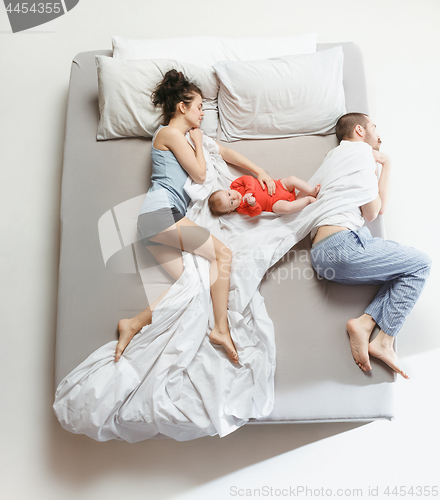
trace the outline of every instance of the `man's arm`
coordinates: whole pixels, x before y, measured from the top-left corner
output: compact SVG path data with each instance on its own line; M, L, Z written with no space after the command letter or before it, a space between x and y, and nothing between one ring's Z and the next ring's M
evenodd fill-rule
M376 199L366 204L361 207L362 216L369 222L376 220L377 216L383 214L389 199L390 189L390 180L391 160L389 156L378 151L372 151L376 161L382 165L382 169L379 181L378 183L379 193Z
M371 222L376 219L381 209L381 201L380 194L379 194L376 199L360 207L361 209L362 214L363 218L369 222Z
M383 214L386 207L388 203L390 194L391 162L391 158L387 155L378 151L372 151L376 161L382 165L382 169L379 181L379 193L381 200L381 207L379 213L379 215Z

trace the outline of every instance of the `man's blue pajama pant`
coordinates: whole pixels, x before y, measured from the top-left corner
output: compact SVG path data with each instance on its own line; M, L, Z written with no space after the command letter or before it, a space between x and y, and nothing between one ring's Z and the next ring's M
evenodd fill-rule
M402 245L393 241L380 238L373 238L368 228L364 226L359 231L343 230L319 241L312 246L311 255L312 264L316 272L321 276L329 280L344 284L378 284L382 285L372 302L365 310L386 334L395 337L399 331L406 317L412 309L424 286L431 267L431 259L424 253L411 247Z

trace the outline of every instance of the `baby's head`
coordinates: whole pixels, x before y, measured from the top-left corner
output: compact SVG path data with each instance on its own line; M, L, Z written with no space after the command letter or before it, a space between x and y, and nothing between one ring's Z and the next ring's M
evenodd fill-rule
M236 209L240 204L242 199L242 195L238 191L228 189L230 190L219 190L211 194L208 200L208 205L212 213L219 216L227 214Z

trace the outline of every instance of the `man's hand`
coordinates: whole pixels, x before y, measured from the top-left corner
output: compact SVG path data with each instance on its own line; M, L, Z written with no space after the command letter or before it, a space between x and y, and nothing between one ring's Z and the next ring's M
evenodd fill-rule
M243 197L243 201L245 201L247 202L249 206L254 207L256 203L256 201L252 194L250 193L246 193Z
M373 154L375 161L383 165L387 163L387 164L391 163L391 159L389 155L386 154L376 150L373 150Z
M382 165L382 169L378 183L379 192L378 199L379 199L378 206L378 214L381 215L383 214L388 203L390 192L391 161L390 156L384 153L378 152L380 151L373 150L373 155L376 162ZM367 217L363 215L368 221L375 220ZM366 205L370 205L376 202L375 200ZM362 208L362 212L364 215L364 206ZM376 176L377 174L377 168L376 170Z
M263 190L265 190L265 183L268 189L268 194L271 196L275 193L276 187L274 180L262 169L261 170L257 175L257 179L259 182Z

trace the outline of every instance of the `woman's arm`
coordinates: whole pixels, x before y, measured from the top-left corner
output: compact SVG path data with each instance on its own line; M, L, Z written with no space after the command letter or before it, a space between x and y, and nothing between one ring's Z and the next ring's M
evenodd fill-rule
M230 148L227 148L217 143L219 149L219 153L225 161L229 163L245 169L250 171L256 174L259 182L263 190L265 189L264 183L268 188L268 194L271 195L275 193L276 185L272 178L261 168L256 165L248 159L239 153Z
M165 127L157 135L161 134L160 142L172 152L181 166L196 183L203 184L206 178L206 165L203 152L202 141L203 136L200 129L192 129L189 134L195 145L195 152L190 145L183 134L175 128L171 127Z

